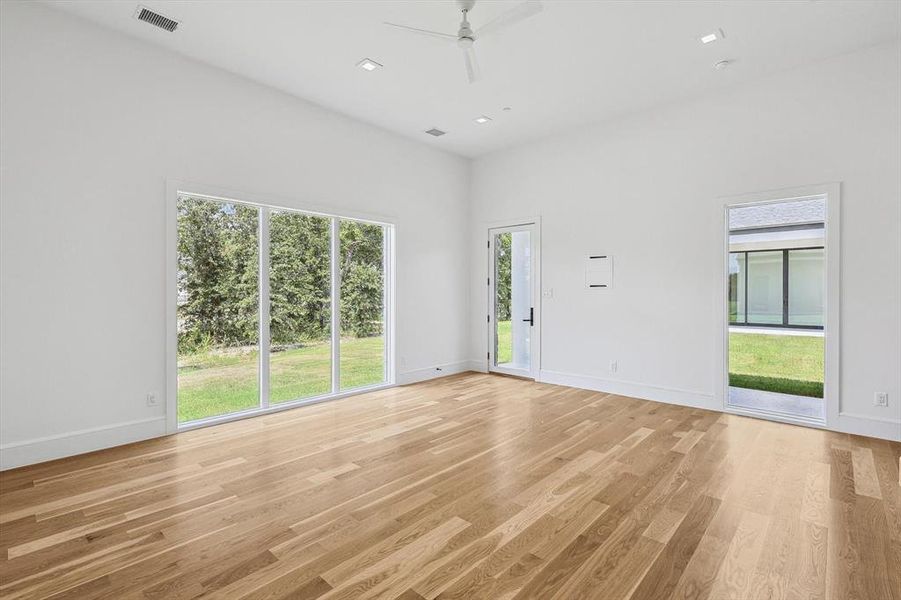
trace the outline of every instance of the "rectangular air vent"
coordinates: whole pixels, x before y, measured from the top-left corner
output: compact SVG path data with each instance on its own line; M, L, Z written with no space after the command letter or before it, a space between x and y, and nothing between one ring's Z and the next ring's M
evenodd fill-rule
M441 137L439 136L445 135L446 132L438 129L437 128L433 128L431 129L426 131L425 133L437 137Z
M143 6L139 5L135 12L135 18L142 21L170 32L174 32L179 25L179 22L175 20L162 15Z

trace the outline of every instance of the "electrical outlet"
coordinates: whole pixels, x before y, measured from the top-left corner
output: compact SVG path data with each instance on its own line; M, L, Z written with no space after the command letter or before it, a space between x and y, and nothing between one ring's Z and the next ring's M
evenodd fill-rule
M545 298L553 298L554 294L553 288L548 288L543 292L542 296Z
M887 407L888 405L888 394L885 392L876 392L874 396L874 406Z
M402 355L400 359L401 367L406 367L407 364L406 357Z
M610 364L610 372L615 374L618 370L618 365L617 361L611 361Z
M152 407L158 405L158 394L155 392L148 392L146 396L146 402L147 406Z

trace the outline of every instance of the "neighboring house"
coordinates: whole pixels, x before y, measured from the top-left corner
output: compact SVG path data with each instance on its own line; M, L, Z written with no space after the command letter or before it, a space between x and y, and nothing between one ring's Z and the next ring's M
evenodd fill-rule
M823 329L824 320L824 266L825 200L820 198L734 208L729 211L730 244L729 265L729 291L730 323L743 326Z

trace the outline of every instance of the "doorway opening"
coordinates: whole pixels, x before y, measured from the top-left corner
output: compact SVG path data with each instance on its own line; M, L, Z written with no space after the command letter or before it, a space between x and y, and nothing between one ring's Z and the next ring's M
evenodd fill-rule
M489 229L488 249L489 257L488 296L488 371L536 379L537 375L538 332L537 323L538 314L537 299L538 264L537 255L538 232L535 222L518 225Z
M816 424L824 424L827 418L826 385L827 357L827 227L828 193L729 205L726 209L727 235L726 275L727 317L725 404L727 409Z

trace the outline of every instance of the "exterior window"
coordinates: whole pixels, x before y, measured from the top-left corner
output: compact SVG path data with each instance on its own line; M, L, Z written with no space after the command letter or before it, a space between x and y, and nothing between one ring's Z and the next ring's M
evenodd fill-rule
M259 403L258 245L259 208L181 195L178 200L178 421L183 422L256 408Z
M746 296L745 292L746 274L746 253L730 253L729 278L729 315L730 323L745 322L746 318L745 302Z
M177 227L177 422L183 424L243 413L264 412L275 405L333 396L346 389L371 387L390 381L388 354L388 290L392 227L388 225L179 193L176 203Z
M781 324L783 320L783 251L773 252L752 252L747 255L747 323L752 324Z
M825 254L823 248L810 249L789 251L788 270L789 283L788 298L788 323L794 325L817 326L822 327L824 323L824 274Z
M269 299L270 333L269 388L270 402L277 403L324 395L331 392L331 315L330 234L331 218L274 210L270 214L269 237Z
M384 232L382 226L354 221L340 221L340 265L341 277L340 304L342 329L340 355L341 367L340 388L344 390L376 384L385 380L385 276Z
M731 252L729 256L729 324L738 325L811 328L822 329L824 322L824 271L825 257L823 247L813 248Z

